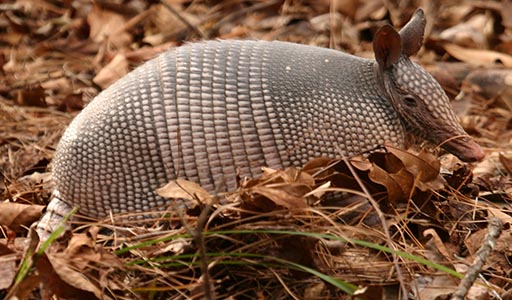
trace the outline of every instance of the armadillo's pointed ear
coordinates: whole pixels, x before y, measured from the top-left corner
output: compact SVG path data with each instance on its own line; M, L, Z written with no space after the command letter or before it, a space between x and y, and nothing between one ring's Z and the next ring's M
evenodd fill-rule
M390 25L385 25L376 32L373 42L373 46L375 57L381 69L387 69L398 61L402 53L402 43L401 38L398 32Z
M420 49L423 43L424 33L426 22L423 10L420 8L418 8L411 19L399 32L402 39L403 47L403 55L410 56L416 54Z

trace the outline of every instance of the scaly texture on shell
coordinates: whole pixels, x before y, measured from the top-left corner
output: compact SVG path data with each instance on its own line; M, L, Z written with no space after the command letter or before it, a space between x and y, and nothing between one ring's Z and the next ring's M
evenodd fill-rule
M104 91L77 116L63 136L53 160L52 172L59 198L80 208L80 212L93 217L104 217L109 212L141 211L165 206L166 201L155 194L154 190L175 178L185 178L196 182L212 192L224 182L226 189L236 188L236 172L243 176L254 176L260 173L261 167L281 168L293 165L298 166L317 156L349 156L370 151L385 143L403 145L404 135L400 119L388 100L380 93L375 76L375 62L327 49L281 42L245 41L212 41L192 44L169 51L146 63Z

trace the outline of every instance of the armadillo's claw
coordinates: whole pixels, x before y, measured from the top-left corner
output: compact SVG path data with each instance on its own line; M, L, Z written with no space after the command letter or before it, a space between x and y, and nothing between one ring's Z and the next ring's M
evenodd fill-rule
M38 223L36 227L36 231L38 235L41 242L46 241L53 232L61 225L64 220L65 216L69 214L72 210L72 207L70 205L54 196L48 205L46 212L43 216Z

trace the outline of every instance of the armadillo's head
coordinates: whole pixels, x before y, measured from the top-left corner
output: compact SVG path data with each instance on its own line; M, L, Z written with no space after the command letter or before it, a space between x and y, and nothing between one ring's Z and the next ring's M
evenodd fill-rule
M414 16L399 33L392 27L388 25L383 26L376 34L374 41L374 50L378 66L378 77L383 89L399 114L406 129L436 145L439 145L464 161L468 162L481 160L484 156L482 149L464 130L461 126L451 107L447 96L437 81L421 67L410 60L409 56L418 52L422 45L425 20L422 9L418 9Z

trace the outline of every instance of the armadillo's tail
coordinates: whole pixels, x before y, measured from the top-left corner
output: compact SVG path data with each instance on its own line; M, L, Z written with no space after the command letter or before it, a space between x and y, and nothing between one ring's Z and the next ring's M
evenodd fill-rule
M66 216L69 216L73 208L73 207L59 198L59 194L56 190L52 196L50 203L48 205L45 213L37 224L36 227L36 231L38 235L41 242L46 241L53 232L59 228L65 221Z

